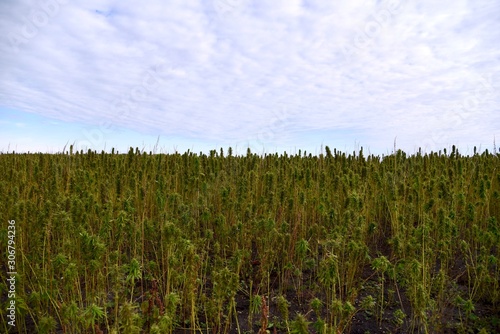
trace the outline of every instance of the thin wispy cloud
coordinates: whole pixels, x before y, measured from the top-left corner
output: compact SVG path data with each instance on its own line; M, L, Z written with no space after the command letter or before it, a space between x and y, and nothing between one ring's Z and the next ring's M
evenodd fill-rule
M147 142L162 137L165 145L191 148L236 145L245 151L244 144L260 150L300 148L315 151L323 144L342 149L359 143L377 153L384 153L391 148L395 137L402 148L411 151L416 148L439 149L456 143L466 148L476 145L488 146L499 133L500 77L500 4L495 1L356 1L328 4L324 1L290 1L256 2L248 0L178 1L148 1L139 5L131 1L44 1L3 1L0 5L0 114L26 113L59 123L60 130L49 134L40 129L34 141L62 148L69 140L99 150L116 142L121 133L135 133L122 147L141 146L140 138ZM17 141L23 150L30 150L23 128L14 129L16 120L0 116L0 150ZM62 129L68 124L75 130L70 133Z

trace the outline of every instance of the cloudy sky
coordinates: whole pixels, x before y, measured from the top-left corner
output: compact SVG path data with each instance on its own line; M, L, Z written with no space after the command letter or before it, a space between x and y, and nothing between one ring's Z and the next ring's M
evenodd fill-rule
M0 150L59 152L68 142L78 149L109 150L113 147L124 152L129 147L166 152L191 150L195 152L230 147L243 154L249 146L253 152L296 152L300 149L318 154L325 145L345 151L361 148L375 154L391 153L394 144L408 152L438 150L455 144L465 153L475 146L492 150L495 138L500 141L500 4L497 0L399 0L377 1L276 0L270 1L232 0L135 1L113 0L1 0L0 8Z

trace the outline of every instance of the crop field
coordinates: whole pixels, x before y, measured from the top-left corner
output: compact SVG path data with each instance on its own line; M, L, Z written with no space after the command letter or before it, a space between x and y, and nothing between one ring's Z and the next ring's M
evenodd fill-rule
M1 332L12 333L482 333L500 333L500 157L487 151L466 156L455 150L409 155L399 150L387 156L366 155L362 150L348 154L327 148L318 156L299 151L295 154L233 155L231 149L199 153L154 154L131 148L128 153L68 152L57 154L0 154L0 276ZM7 325L9 281L7 259L9 241L8 222L15 221L15 327Z

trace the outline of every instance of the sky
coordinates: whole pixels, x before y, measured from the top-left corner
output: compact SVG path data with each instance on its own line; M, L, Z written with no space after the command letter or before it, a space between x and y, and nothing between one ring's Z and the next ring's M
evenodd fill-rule
M192 151L196 153L232 147L234 154L245 154L248 148L254 153L321 153L325 146L346 152L361 149L372 154L390 154L395 147L410 153L436 151L456 145L462 153L472 152L474 146L491 151L500 135L500 2L496 0L396 0L378 1L275 0L271 1L230 0L137 1L119 0L1 0L0 8L0 152L60 152L69 148L127 152L129 147L160 153Z

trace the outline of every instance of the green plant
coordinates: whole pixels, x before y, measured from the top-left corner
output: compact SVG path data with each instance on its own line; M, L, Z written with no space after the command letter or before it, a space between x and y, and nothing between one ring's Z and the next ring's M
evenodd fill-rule
M279 295L277 298L277 305L278 309L284 320L286 325L287 331L289 332L290 330L288 322L289 318L289 310L290 304L283 295Z
M126 266L126 282L129 282L130 286L130 303L134 302L133 301L134 293L135 282L142 277L142 270L140 265L137 259L133 258L129 265Z
M57 324L56 320L52 317L48 316L43 316L45 317L41 317L38 323L38 332L41 333L51 333L55 331L56 329Z
M397 309L397 310L393 312L393 321L397 328L400 328L403 324L406 317L406 315L401 309Z
M385 279L385 274L389 269L391 265L388 259L384 256L379 256L381 257L376 258L372 261L372 265L375 270L379 273L379 281L381 286L379 294L380 297L379 302L379 306L377 316L380 325L382 321L385 306L384 303L384 297L385 291L384 287Z
M317 155L300 151L295 154L257 154L248 150L245 155L235 155L231 148L200 153L149 154L135 147L123 152L77 151L70 147L70 151L57 154L32 154L0 153L0 216L16 220L16 301L19 333L62 330L68 333L91 332L174 332L181 329L199 332L231 332L240 330L238 312L247 312L250 327L257 321L262 331L291 328L291 310L299 307L305 314L308 302L314 321L314 329L322 333L349 332L353 314L363 311L366 321L396 327L402 332L437 332L456 329L464 332L482 329L498 332L498 320L495 316L500 300L500 247L500 158L487 152L464 156L454 147L447 151L407 154L399 149L385 156L366 155L365 151L346 153L333 149ZM8 232L5 224L0 224L0 248L7 249ZM449 312L461 315L455 327L442 321ZM267 305L275 301L278 311L271 315ZM248 310L239 303L243 296L249 298ZM388 317L389 306L402 309ZM1 285L5 289L5 273Z
M309 333L309 325L311 324L303 314L298 313L295 318L290 324L291 333L298 334L305 334Z

